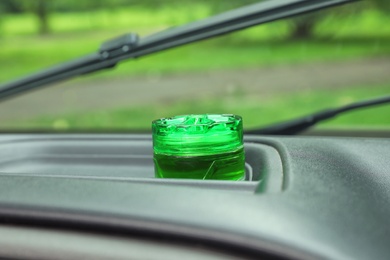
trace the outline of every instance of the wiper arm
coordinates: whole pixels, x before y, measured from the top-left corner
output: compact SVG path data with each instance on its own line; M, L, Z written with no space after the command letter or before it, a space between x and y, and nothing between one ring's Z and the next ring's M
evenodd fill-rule
M307 116L273 125L264 128L246 131L245 134L275 135L294 135L304 131L305 130L318 123L337 116L342 113L361 108L383 104L390 103L390 96L386 96L378 98L362 101L350 104L339 108L333 109L329 109L318 112Z
M123 60L136 58L142 56L178 46L225 34L260 24L336 5L358 1L356 0L273 0L247 6L202 20L179 27L163 31L140 39L136 34L130 34L122 36L110 41L103 43L99 51L90 55L60 65L6 84L0 85L0 100L52 83L76 76L114 67L117 63Z

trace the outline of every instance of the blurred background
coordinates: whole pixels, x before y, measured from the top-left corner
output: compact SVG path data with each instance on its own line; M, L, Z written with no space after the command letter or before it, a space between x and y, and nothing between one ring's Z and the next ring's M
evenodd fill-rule
M25 130L36 129L68 131L85 129L102 131L141 129L150 129L151 121L158 118L181 114L198 113L233 113L243 116L245 128L254 128L308 114L324 108L340 106L358 100L390 94L390 0L366 0L291 19L287 19L259 26L231 34L121 63L116 68L63 82L4 101L0 105L0 130ZM0 84L38 70L97 50L103 41L128 32L135 32L143 36L245 5L258 2L254 0L168 0L164 1L154 0L0 0ZM380 106L350 113L319 125L318 129L390 129L390 106Z

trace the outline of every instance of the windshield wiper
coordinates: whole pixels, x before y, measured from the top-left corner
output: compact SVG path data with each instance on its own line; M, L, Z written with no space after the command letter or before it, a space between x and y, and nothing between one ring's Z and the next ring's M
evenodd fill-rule
M260 24L300 14L317 10L336 5L358 1L356 0L273 0L247 6L224 13L199 21L157 33L140 39L136 34L128 34L106 42L102 44L98 52L48 69L12 82L0 85L0 100L49 84L66 79L113 67L119 62L123 60L136 58L142 56L178 46L225 34Z
M341 107L333 109L329 109L325 110L306 116L295 119L289 121L276 124L263 128L245 131L245 134L275 135L294 135L304 131L318 123L337 116L337 115L353 110L361 108L383 104L390 103L390 96L383 97L367 100L354 103Z

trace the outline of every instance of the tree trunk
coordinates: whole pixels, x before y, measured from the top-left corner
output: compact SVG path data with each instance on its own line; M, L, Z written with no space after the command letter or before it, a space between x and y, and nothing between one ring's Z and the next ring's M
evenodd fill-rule
M291 33L291 39L298 40L305 40L313 38L313 34L315 26L317 19L312 16L308 16L306 17L301 17L294 20L294 27Z
M50 28L48 18L48 9L49 1L45 0L38 0L37 6L35 12L37 16L39 23L39 34L42 35L46 35L50 33Z

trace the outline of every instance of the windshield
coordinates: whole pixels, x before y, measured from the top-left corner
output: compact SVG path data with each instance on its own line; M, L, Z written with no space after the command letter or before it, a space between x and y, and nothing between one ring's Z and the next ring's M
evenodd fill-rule
M315 112L325 108L336 107L363 99L373 98L390 93L390 26L390 7L386 1L364 1L254 27L224 36L207 40L121 63L115 68L60 83L7 100L0 104L0 131L79 131L150 130L152 119L184 114L208 113L212 114L227 113L242 115L245 129L260 127ZM137 32L141 37L168 28L204 18L234 8L260 1L250 0L220 1L204 1L174 0L166 1L146 0L142 1L124 0L85 1L45 0L1 0L0 8L0 84L38 70L97 50L102 42L115 36L130 32ZM349 113L318 125L317 129L390 129L390 106L378 106Z

